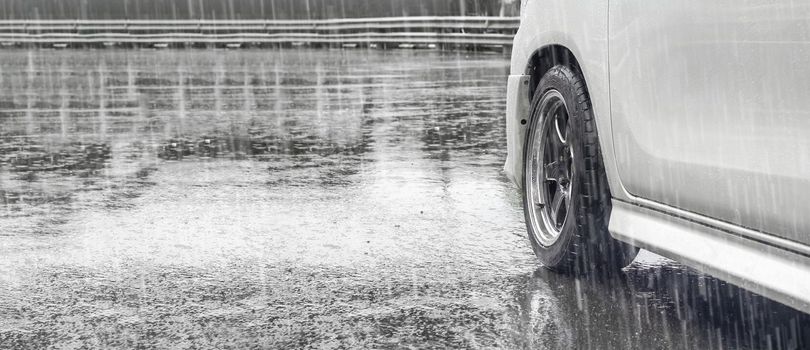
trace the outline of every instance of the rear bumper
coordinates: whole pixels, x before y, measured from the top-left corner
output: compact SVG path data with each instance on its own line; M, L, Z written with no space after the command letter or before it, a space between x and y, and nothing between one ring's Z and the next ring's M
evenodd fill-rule
M504 166L504 170L508 178L520 188L523 184L523 150L529 122L529 87L530 75L510 75L508 79L506 111L507 157L506 162Z

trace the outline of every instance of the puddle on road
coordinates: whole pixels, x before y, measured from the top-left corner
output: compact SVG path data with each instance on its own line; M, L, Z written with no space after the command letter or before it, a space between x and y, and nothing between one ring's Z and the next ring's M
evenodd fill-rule
M648 255L631 267L626 277L609 281L577 280L540 271L526 239L518 194L500 172L505 155L503 112L508 59L500 55L397 51L186 51L3 51L0 71L0 346L183 347L274 347L278 348L393 347L548 348L759 347L807 322L807 318L732 287Z

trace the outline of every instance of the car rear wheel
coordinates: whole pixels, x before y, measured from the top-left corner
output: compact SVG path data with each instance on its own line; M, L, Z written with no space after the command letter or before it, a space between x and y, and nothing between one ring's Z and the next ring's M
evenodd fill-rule
M599 145L595 122L584 80L578 72L566 66L555 66L544 75L537 87L533 97L528 135L524 151L524 211L529 235L534 251L545 267L556 271L583 274L595 272L613 272L629 265L637 254L637 249L612 238L607 230L611 207L610 195Z

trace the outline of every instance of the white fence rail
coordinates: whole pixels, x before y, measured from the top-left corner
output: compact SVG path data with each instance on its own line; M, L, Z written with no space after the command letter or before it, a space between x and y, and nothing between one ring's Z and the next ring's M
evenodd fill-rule
M423 45L438 44L511 46L513 37L519 25L519 18L513 17L397 17L391 18L336 19L303 21L297 20L177 20L173 21L129 20L96 20L54 21L20 20L0 21L0 42L5 46L29 44L45 45L94 44L114 45L119 44L153 45L180 44L293 44L297 43L314 44L357 44L361 45L384 44L408 44Z

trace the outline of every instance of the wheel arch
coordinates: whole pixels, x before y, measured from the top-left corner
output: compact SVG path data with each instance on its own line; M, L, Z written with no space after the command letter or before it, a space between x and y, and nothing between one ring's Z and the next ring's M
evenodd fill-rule
M507 138L512 140L505 166L507 176L514 181L521 180L522 158L523 150L516 146L524 140L526 131L521 122L529 112L531 98L541 77L554 65L561 64L571 67L583 76L595 117L604 162L612 195L616 198L622 199L628 197L618 175L613 145L613 133L611 119L609 71L608 3L603 0L564 1L548 0L528 0L522 13L521 27L515 37L512 53L509 86L514 87L507 92ZM522 88L525 79L526 89Z
M563 45L555 44L550 44L535 50L529 58L527 66L524 73L530 77L529 90L529 101L533 97L534 91L542 78L551 68L557 65L563 65L581 74L583 74L578 61L572 51Z
M615 164L616 160L613 148L613 132L611 123L609 89L607 62L607 47L599 45L587 45L581 48L576 41L560 33L548 33L548 36L534 37L523 43L522 51L519 56L513 56L512 74L520 74L529 80L527 88L517 98L521 103L522 108L519 113L526 115L529 111L532 98L536 88L543 76L553 67L557 65L567 66L584 77L585 88L589 95L595 116L604 163L612 196L621 199L626 199L627 193L619 178ZM511 164L515 173L522 167L522 149L516 153L515 159ZM520 141L525 140L525 134L526 130L520 129L521 134L516 137Z

